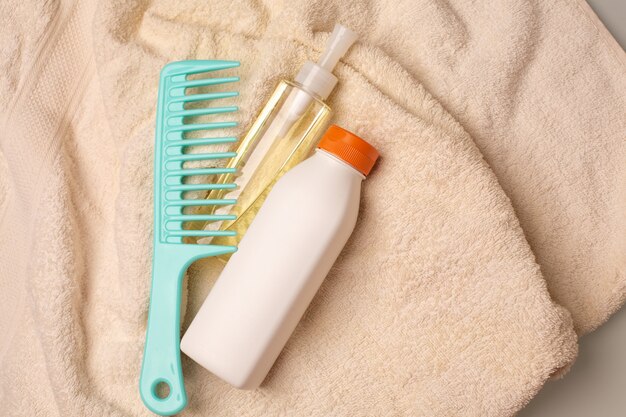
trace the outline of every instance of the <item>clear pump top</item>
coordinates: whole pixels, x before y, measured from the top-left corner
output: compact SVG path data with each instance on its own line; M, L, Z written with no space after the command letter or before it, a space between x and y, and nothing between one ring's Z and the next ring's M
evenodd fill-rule
M327 43L325 51L316 63L309 61L305 62L302 68L294 80L316 95L325 100L334 88L337 82L336 76L332 74L332 71L341 57L342 57L357 39L357 34L346 27L337 23Z

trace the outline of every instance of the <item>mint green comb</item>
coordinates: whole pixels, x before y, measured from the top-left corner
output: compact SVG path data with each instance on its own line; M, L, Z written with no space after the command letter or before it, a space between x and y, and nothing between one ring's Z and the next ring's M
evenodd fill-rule
M191 191L206 191L235 188L234 184L217 184L216 179L221 175L234 173L234 169L219 167L187 169L182 164L187 161L216 160L236 157L234 152L192 153L187 151L196 146L220 145L236 142L236 137L218 137L186 138L187 132L204 131L203 135L215 129L223 129L237 126L234 122L193 123L192 119L208 115L238 111L236 106L222 107L208 106L211 101L237 96L238 92L215 92L190 94L190 90L238 81L239 77L210 78L208 73L240 66L239 62L229 61L198 60L174 62L165 66L161 72L159 85L156 124L156 137L154 167L154 244L152 278L149 313L140 382L140 393L145 406L158 415L171 415L180 412L187 404L180 359L180 315L182 284L186 268L197 259L235 252L237 247L186 243L183 239L218 236L233 236L236 232L213 230L192 230L184 228L185 222L198 222L232 220L236 216L215 214L186 214L182 209L203 206L235 204L235 199L184 199L184 193ZM207 176L213 180L204 184L186 183L183 179L190 176ZM197 107L200 101L208 105L203 108Z

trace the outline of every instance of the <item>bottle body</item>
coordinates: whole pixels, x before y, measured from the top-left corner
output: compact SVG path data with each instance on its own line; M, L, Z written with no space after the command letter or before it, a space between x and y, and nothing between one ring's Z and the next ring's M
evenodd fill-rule
M318 98L311 94L296 83L281 81L247 134L236 149L237 157L230 162L229 167L237 169L237 175L225 174L218 179L218 183L234 182L238 187L234 190L215 190L208 195L207 199L213 199L227 193L229 198L237 199L237 203L232 206L218 208L212 213L219 214L233 214L237 216L236 220L208 223L200 226L207 229L232 230L237 232L237 236L207 239L198 243L207 243L237 246L273 186L282 175L309 156L330 116L330 108ZM231 254L221 257L226 261Z
M240 388L255 388L262 382L302 316L353 230L357 219L362 175L344 162L319 149L316 154L293 169L277 183L242 240L237 251L226 266L182 340L181 349L193 359L224 380Z

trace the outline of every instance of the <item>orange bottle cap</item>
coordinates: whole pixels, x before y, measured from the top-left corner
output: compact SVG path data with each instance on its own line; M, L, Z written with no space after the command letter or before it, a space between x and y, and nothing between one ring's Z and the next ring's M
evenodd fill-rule
M378 151L371 145L364 140L350 132L336 125L331 125L320 141L317 147L330 153L344 161L367 177L379 156Z

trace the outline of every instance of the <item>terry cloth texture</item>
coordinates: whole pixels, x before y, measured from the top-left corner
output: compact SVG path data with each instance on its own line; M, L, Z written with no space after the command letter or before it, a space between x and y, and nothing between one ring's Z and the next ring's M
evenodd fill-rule
M567 367L577 354L574 327L581 333L597 326L623 302L625 231L624 161L625 57L582 1L541 4L512 2L361 2L130 1L81 2L57 0L44 3L11 0L0 5L2 49L0 87L0 233L0 310L0 395L10 416L151 415L141 404L137 388L148 302L152 232L152 162L155 103L159 68L173 59L240 59L239 135L246 129L280 78L292 78L305 59L317 59L336 20L361 33L361 38L336 69L340 82L329 103L335 112L333 121L364 137L382 152L381 162L364 185L361 219L350 241L262 388L252 393L233 389L184 357L183 364L190 405L181 415L362 415L497 416L514 414L534 395L549 376ZM189 269L185 326L189 323L220 270L213 261L200 261Z

